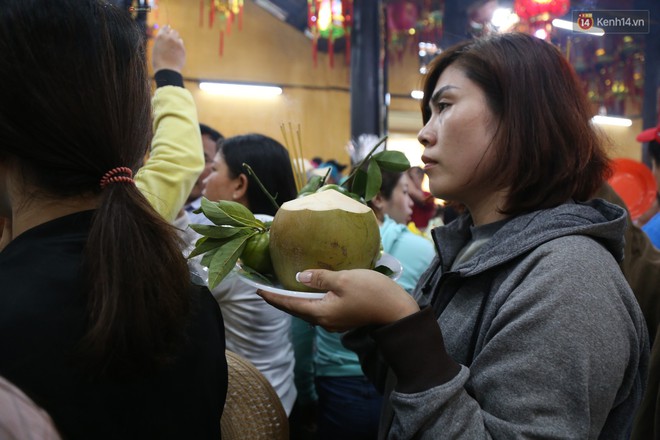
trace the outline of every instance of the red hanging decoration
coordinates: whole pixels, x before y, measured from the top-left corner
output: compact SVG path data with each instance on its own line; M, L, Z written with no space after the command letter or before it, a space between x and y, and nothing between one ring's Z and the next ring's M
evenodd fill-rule
M540 19L547 21L551 19L565 15L568 11L570 4L570 0L516 0L514 4L514 12L518 15L521 20L530 21L536 21Z
M307 0L308 23L308 29L311 35L312 41L312 54L315 68L317 64L319 45L319 40L327 40L328 56L330 67L334 67L334 56L336 50L341 50L341 46L337 45L338 40L343 37L345 41L346 51L346 62L348 63L350 59L350 34L352 26L353 4L353 0Z
M209 11L209 27L212 28L214 23L215 15L215 7L212 5Z
M216 12L218 15L218 22L220 23L219 48L219 55L222 56L224 52L224 33L231 34L231 26L237 15L238 17L238 26L240 31L242 28L242 17L244 5L244 0L209 0L209 28L213 28L216 21ZM204 25L203 21L204 13L204 0L200 0L200 11L199 13L200 27Z
M351 42L351 37L353 13L353 4L352 0L342 0L342 10L344 15L344 19L343 23L345 39L345 61L347 65L350 64Z
M539 38L549 40L552 29L551 21L555 18L565 15L568 11L570 4L569 0L516 0L514 4L514 11L520 19L522 24L530 34L533 34Z

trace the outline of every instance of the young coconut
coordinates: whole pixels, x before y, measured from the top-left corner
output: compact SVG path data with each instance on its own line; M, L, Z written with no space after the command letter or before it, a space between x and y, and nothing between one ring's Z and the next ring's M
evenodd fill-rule
M380 253L380 235L377 220L372 210L367 206L335 190L327 190L284 203L277 212L270 229L270 241L269 248L274 271L279 281L286 289L300 291L315 291L296 281L295 274L305 269L320 268L334 271L359 268L373 269Z

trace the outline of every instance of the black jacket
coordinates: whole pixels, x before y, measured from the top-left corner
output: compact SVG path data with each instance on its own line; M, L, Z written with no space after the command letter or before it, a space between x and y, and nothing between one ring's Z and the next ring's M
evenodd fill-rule
M183 348L171 365L147 377L128 380L91 380L79 371L73 358L76 346L85 331L86 315L79 270L93 212L87 211L63 217L35 227L18 236L0 254L0 374L17 386L49 413L64 439L220 439L220 423L227 387L227 366L224 354L224 328L221 314L217 304L206 288L191 287L193 298L193 310Z

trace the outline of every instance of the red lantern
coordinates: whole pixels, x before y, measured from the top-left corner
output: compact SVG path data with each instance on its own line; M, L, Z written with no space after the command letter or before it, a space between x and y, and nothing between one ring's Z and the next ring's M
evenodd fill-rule
M521 20L534 22L540 19L544 21L548 21L552 18L559 17L565 15L568 11L570 4L570 0L516 0L514 4L514 12L519 16Z

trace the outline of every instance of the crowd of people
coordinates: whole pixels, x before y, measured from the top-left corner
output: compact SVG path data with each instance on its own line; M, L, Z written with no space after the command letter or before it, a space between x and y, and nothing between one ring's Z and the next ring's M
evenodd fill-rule
M423 166L403 172L382 171L380 190L368 203L379 225L383 251L400 261L404 271L396 280L366 268L337 272L311 268L298 274L299 283L327 292L322 299L301 299L257 289L232 273L210 291L201 265L185 256L199 238L189 224L212 224L199 210L201 200L237 202L267 222L281 204L297 197L296 180L288 150L275 139L255 133L224 137L217 129L200 123L192 96L183 83L186 49L178 32L166 25L155 38L151 58L156 88L151 94L144 36L127 12L98 0L0 0L0 149L0 437L10 439L219 438L228 384L227 349L250 361L272 385L290 422L291 439L586 438L658 438L659 356L655 342L660 318L656 289L660 276L657 215L640 230L631 220L622 201L605 182L611 170L601 139L590 123L591 109L570 65L555 46L531 36L513 33L466 41L445 50L427 67L422 105ZM343 182L345 167L335 160L315 164L334 184ZM655 170L660 166L660 129L647 139ZM440 220L437 199L450 200Z

